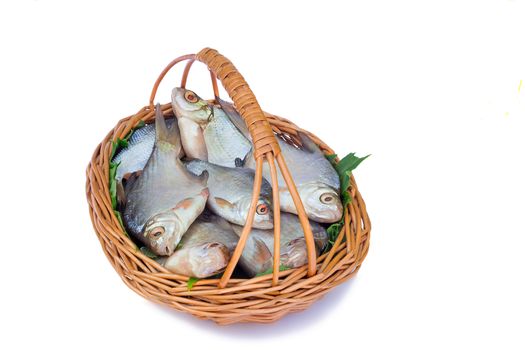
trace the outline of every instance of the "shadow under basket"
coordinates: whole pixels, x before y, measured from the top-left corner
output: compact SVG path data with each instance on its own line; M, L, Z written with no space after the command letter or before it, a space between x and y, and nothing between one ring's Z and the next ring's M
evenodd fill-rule
M155 83L150 98L150 103L135 114L121 120L97 147L87 168L86 192L92 222L105 254L124 282L133 290L147 299L193 315L203 319L210 319L219 324L250 322L269 323L279 319L288 313L303 310L336 286L348 280L357 273L368 252L371 226L364 202L352 175L349 193L352 200L344 209L344 223L330 250L316 258L313 236L301 201L282 155L274 133L286 133L293 138L300 131L308 135L326 155L334 154L333 150L311 133L300 128L288 120L263 112L245 80L229 60L215 50L207 48L196 54L185 55L174 60L164 69ZM149 122L154 120L154 101L158 86L168 71L179 62L186 61L181 87L185 87L190 68L195 60L205 63L210 71L215 96L218 96L217 79L221 81L239 113L245 121L252 137L256 162L255 180L252 201L248 219L229 264L220 279L204 279L196 281L192 288L188 288L189 277L171 273L152 259L144 255L126 234L114 210L109 192L109 170L113 143L119 138L124 138L140 121ZM272 175L274 210L274 266L279 266L279 252L280 222L277 171L281 172L296 205L299 219L303 228L308 251L308 264L302 267L281 271L274 269L273 273L248 279L231 278L251 228L261 184L263 162L268 162ZM161 107L165 116L173 115L171 104L166 104Z

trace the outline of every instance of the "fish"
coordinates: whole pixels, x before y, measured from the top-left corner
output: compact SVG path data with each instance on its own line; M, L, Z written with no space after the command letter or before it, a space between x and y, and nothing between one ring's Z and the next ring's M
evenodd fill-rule
M164 257L156 260L162 265L170 271L174 273L192 277L203 278L209 277L222 272L226 267L230 260L231 255L236 246L238 241L238 237L229 225L223 223L221 218L215 215L205 212L190 227L184 236L175 252L168 257Z
M297 132L301 145L294 144L291 140L280 137L276 137L284 159L296 186L308 217L312 220L323 223L333 223L342 219L343 207L340 197L340 178L336 171L320 149L309 137L302 132ZM286 212L297 214L297 210L293 201L292 197L279 170L278 172L278 180L280 204L280 209ZM233 106L234 105L216 98L222 109L230 118L233 124L237 126L245 136L251 140L251 137L246 126L243 127L244 122ZM237 164L241 163L245 167L255 169L256 163L251 151L246 158L237 160ZM271 176L268 164L263 162L263 176L271 183Z
M145 125L141 128L135 130L128 141L128 146L119 150L112 159L112 162L118 164L116 171L115 178L117 185L118 198L122 205L125 201L124 194L124 181L129 175L143 170L152 152L155 141L155 123ZM174 118L165 120L168 128L171 128L175 120Z
M299 147L277 138L286 165L295 184L306 213L309 219L322 223L333 223L339 221L343 214L343 207L340 196L340 178L336 171L320 149L307 135L297 133L303 146ZM279 170L278 175L279 198L281 210L289 213L298 214L297 210L285 181ZM263 169L263 176L267 179L272 179L268 165L264 162ZM255 161L251 154L246 160L246 166L255 169Z
M255 173L252 169L244 168L231 168L222 166L199 160L192 160L186 163L187 169L195 175L199 175L206 170L209 175L208 182L208 186L210 194L207 205L210 210L230 222L240 225L245 225L250 207L254 182ZM273 228L272 191L270 183L265 179L263 179L254 217L253 228L269 229Z
M303 204L306 213L309 219L322 223L333 223L341 220L343 213L343 207L340 195L340 180L339 176L334 168L316 144L307 136L301 133L297 134L303 145L300 149L278 138L283 157L289 170ZM291 213L298 214L290 192L280 171L278 175L280 206L282 210ZM262 171L266 176L270 176L270 171L267 167ZM255 161L252 161L253 167L255 167Z
M208 172L203 172L200 176L196 176L189 172L179 158L181 145L178 124L173 122L172 127L168 129L159 104L156 108L155 137L155 144L151 155L141 175L136 178L131 185L127 186L126 200L123 215L123 220L127 230L134 238L141 242L157 255L171 255L184 234L192 223L201 213L204 209L209 193L207 186Z
M175 114L179 121L186 120L178 124L185 127L183 134L188 133L193 133L194 137L188 138L183 137L183 146L189 157L202 160L206 160L215 164L228 167L236 167L236 159L244 159L252 148L252 144L243 134L230 119L224 111L218 106L211 104L204 100L192 91L181 88L175 88L172 92L172 106ZM206 150L206 156L201 148L202 144L201 137L198 132L197 125L202 131L202 137ZM193 121L193 124L189 123L186 119ZM195 137L196 133L199 137Z
M239 263L245 272L251 277L269 270L273 265L274 243L274 230L264 230L252 228L247 240L241 257ZM302 227L298 218L295 214L281 213L281 220L280 249L280 263L281 267L290 268L295 268L307 264L307 248ZM328 243L328 235L323 226L310 220L310 225L314 238L316 253L318 256L322 252ZM243 227L231 224L233 231L240 237Z

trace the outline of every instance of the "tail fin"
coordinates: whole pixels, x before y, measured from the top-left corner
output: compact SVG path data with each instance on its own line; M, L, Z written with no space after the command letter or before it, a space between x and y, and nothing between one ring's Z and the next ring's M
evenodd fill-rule
M302 132L298 132L298 135L302 143L302 148L312 153L318 153L323 154L318 145L313 142L311 138L304 133Z
M162 113L160 104L155 105L155 113L156 135L156 143L163 142L167 143L171 145L175 148L177 154L180 154L182 148L181 146L180 133L177 121L175 120L172 124L171 128L168 129L163 113Z

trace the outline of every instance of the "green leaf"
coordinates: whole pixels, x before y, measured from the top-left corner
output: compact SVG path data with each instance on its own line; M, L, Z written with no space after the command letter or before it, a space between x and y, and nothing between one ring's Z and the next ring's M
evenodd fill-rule
M115 209L117 208L117 184L115 178L117 169L120 163L118 163L110 162L109 171L109 188L110 196L112 204L112 208Z
M352 172L360 163L370 156L360 157L355 156L355 153L351 153L346 156L338 163L335 166L335 168L338 173L340 177L341 187L341 194L343 205L345 206L351 203L352 199L348 191L351 186L350 177L351 179Z
M352 202L352 198L350 193L346 190L341 194L343 206L345 207Z
M146 125L144 121L142 120L140 120L138 124L137 123L137 127L136 125L133 130L136 130L145 126Z
M333 245L337 237L344 225L344 218L339 221L331 225L327 228L327 231L331 245Z
M199 281L199 278L193 277L191 277L188 279L187 286L188 291L192 291L191 290L196 282Z
M349 153L349 154L339 161L335 166L336 170L340 175L349 172L351 173L352 170L356 169L359 164L371 155L368 155L364 157L359 157L355 156L355 153Z
M334 153L334 154L325 155L325 156L334 167L336 166L337 162L336 163L337 154Z
M352 202L352 198L348 190L350 189L351 185L350 179L353 171L363 161L371 155L360 157L355 156L355 153L350 153L338 162L335 161L337 156L335 154L331 155L326 155L326 157L332 164L340 177L341 197L342 202L345 207ZM344 217L338 222L334 223L327 228L327 232L329 237L329 244L325 247L325 252L331 248L344 225Z
M343 203L344 207L345 206L350 203L352 198L348 192L348 188L349 189L351 185L350 180L351 175L351 171L347 171L340 175L341 189L341 195Z
M144 246L140 248L141 253L148 257L152 259L156 259L159 257L156 254L151 251L148 247Z
M116 152L118 147L118 143L114 141L112 141L112 149L110 157L110 160L112 160Z
M263 276L268 274L272 274L273 272L273 268L274 267L270 268L265 271L258 273L255 277ZM290 268L284 265L280 265L279 267L279 271L284 271L289 269Z
M124 148L128 147L128 143L127 138L122 139L118 138L117 137L117 142L116 142L118 147L123 148Z
M115 215L117 218L120 224L124 234L126 236L129 238L129 236L125 229L122 218L121 213L117 210L113 210Z

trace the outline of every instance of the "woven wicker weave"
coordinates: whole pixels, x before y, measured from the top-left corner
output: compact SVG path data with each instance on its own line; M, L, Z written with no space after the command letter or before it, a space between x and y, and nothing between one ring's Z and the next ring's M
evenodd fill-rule
M118 122L96 149L87 170L86 192L92 222L105 254L124 282L137 293L148 299L194 315L200 318L210 319L220 324L227 324L239 322L273 322L290 312L303 310L334 287L352 277L359 269L368 251L371 226L364 202L352 176L350 189L352 201L344 210L345 224L330 251L316 258L312 235L305 212L274 135L274 131L287 133L293 136L299 131L306 133L327 154L334 153L326 144L313 135L285 119L263 112L248 85L230 61L216 51L207 48L195 55L182 56L170 63L161 74L154 85L149 104L137 113ZM113 141L124 136L141 121L149 122L154 120L153 104L158 86L168 71L176 64L188 60L180 86L185 85L192 63L197 60L207 65L211 73L214 92L218 97L217 78L221 81L240 114L246 122L252 136L256 161L256 175L249 218L230 261L221 279L198 280L190 291L187 286L188 277L174 274L140 252L135 245L124 233L112 207L108 186L110 157ZM274 264L278 266L280 225L279 200L276 183L278 166L286 181L298 210L300 220L304 230L308 253L308 265L298 268L279 272L249 279L230 279L231 275L241 254L250 230L261 183L263 161L268 161L272 175L274 208L275 244ZM163 115L173 115L170 103L162 106Z

